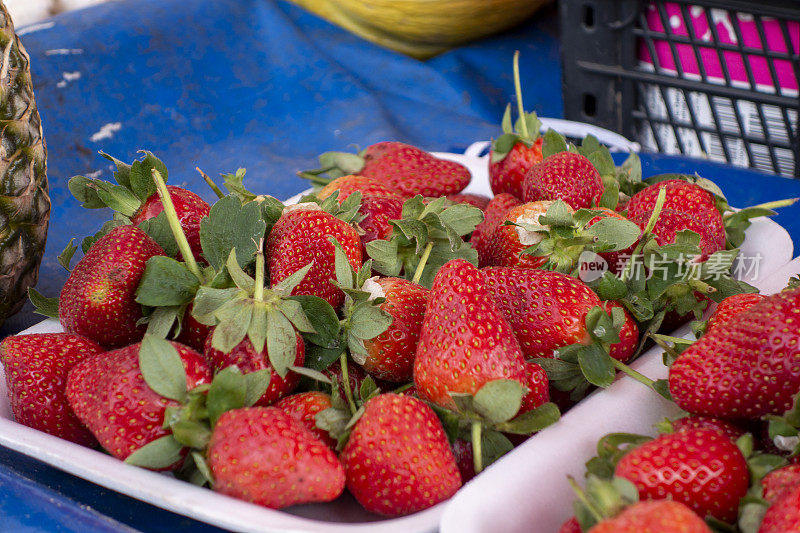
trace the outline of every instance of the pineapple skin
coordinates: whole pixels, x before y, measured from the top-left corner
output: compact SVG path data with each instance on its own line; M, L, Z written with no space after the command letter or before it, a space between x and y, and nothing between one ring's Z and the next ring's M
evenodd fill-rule
M35 102L28 55L15 32L12 19L0 0L0 323L18 311L25 301L28 288L36 285L40 263L45 247L50 211L50 202L46 172L46 146L39 113Z

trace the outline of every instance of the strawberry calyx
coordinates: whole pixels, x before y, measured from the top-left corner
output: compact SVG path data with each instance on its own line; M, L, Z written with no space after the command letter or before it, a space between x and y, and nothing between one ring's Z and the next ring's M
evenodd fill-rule
M638 491L635 485L625 478L612 476L609 480L589 474L586 479L586 488L581 488L572 476L568 476L568 480L577 497L573 505L574 513L582 531L588 531L598 523L616 516L625 509L639 501Z
M519 51L515 51L513 62L513 72L518 111L518 118L513 127L511 121L511 104L507 104L501 123L503 134L492 142L492 150L491 163L497 163L504 159L517 143L523 143L526 147L531 148L540 135L540 131L542 124L535 112L526 113L524 109L519 71Z
M462 258L477 266L477 252L464 239L484 219L481 210L465 204L454 204L445 197L441 197L426 203L420 194L404 202L401 219L388 221L393 227L389 240L377 239L366 244L367 253L373 259L373 268L383 275L408 279L430 288L436 273L444 264L453 259Z
M320 167L316 169L301 171L296 174L300 177L309 180L316 189L323 187L335 179L346 175L357 174L364 168L366 149L355 153L331 151L322 153L318 156Z
M737 523L738 529L741 533L757 533L765 514L771 503L764 496L764 487L762 481L766 475L789 464L786 458L779 455L754 450L754 440L751 434L747 433L738 439L736 443L746 460L750 477L750 486L745 496L739 502L739 514Z
M344 379L343 387L349 398L342 398L339 389L339 385L334 377L331 383L331 407L315 414L315 426L325 431L337 442L336 451L342 451L347 442L351 429L364 413L364 404L371 399L380 394L380 390L371 376L366 376L359 389L354 391L350 390L347 378ZM343 376L346 376L347 361L346 357L342 364Z

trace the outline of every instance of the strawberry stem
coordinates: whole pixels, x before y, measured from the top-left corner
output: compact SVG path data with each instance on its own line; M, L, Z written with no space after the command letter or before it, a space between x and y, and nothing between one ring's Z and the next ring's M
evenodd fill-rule
M432 250L433 242L429 242L424 250L419 263L417 266L414 274L412 280L413 283L419 283L420 280L424 271L425 266Z
M174 204L162 176L158 170L152 168L152 176L164 209L164 212L171 230L188 269L197 277L201 284L205 282L200 269L194 257L187 239L180 224Z
M258 248L256 253L255 270L255 284L253 297L255 301L263 301L264 295L265 269L265 261L263 251L264 239L260 238Z
M603 514L594 503L589 500L584 490L580 487L572 476L567 476L569 483L579 500L590 513L597 522L602 522L605 518Z
M662 339L650 334L647 335L673 359L673 360L678 358L679 354L675 349Z
M621 371L626 374L632 378L658 393L658 392L654 387L655 381L634 370L626 364L613 358L611 358L612 363L615 368Z
M355 404L350 386L347 357L346 352L343 352L340 356L340 363L343 383L342 383L351 413L354 417L357 411L357 408Z
M210 187L213 191L220 199L225 196L221 189L217 186L215 182L203 171L198 167L195 168L201 175L205 181Z
M787 207L792 205L796 203L800 198L789 198L791 199L786 199L769 202L760 204L753 206L748 206L747 209L766 209L773 210L778 208ZM724 213L723 218L728 218L736 214L735 210Z
M516 96L517 98L518 111L520 119L521 136L526 139L529 138L529 134L526 123L522 95L519 71L519 58L520 52L517 50L514 55L513 62L513 72Z
M473 452L473 465L475 474L479 474L483 470L482 457L482 449L481 440L482 426L481 422L476 420L472 422L471 429L471 437Z
M656 203L646 226L639 241L626 264L624 269L619 278L624 282L627 281L631 273L635 258L640 254L652 231L662 211L666 198L666 188L660 188L657 198Z

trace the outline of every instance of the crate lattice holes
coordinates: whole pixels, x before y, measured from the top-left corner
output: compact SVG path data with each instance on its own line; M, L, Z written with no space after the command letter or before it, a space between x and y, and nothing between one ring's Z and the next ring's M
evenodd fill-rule
M800 179L800 136L798 131L800 63L800 0L723 1L605 0L561 0L560 7L565 118L587 122L619 132L641 143L646 150L700 157Z

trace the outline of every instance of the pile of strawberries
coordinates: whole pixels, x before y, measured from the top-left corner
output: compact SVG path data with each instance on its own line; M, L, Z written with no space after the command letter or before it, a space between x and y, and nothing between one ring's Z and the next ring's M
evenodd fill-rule
M731 213L720 191L705 180L687 176L657 176L644 181L635 154L619 168L593 136L577 147L553 131L540 138L536 115L523 113L512 128L509 109L503 121L503 134L494 142L488 170L494 198L461 193L472 177L466 168L400 142L380 142L357 154L330 152L320 156L321 169L303 173L318 189L293 206L246 189L244 170L224 176L225 193L205 175L219 199L211 206L191 191L166 185L167 168L150 152L130 165L113 158L115 183L77 176L69 189L86 208L111 208L114 217L81 243L83 258L72 268L73 242L59 258L70 274L57 300L30 293L42 313L58 318L65 333L7 337L0 347L16 421L85 446L98 446L127 463L165 472L223 493L272 508L335 500L346 488L366 510L389 517L413 513L448 499L469 479L535 432L557 421L560 413L595 387L609 386L618 370L637 375L625 365L661 330L700 316L710 301L755 291L729 273L750 216L762 216L764 209ZM712 323L703 339L678 356L668 384L638 376L648 387L703 415L759 416L784 411L800 384L788 362L779 377L740 362L767 381L744 390L726 379L708 380L699 366L724 374L724 366L700 355L741 345L756 359L761 348L782 353L797 346L789 335L781 345L746 335L755 328L773 331L790 310L790 294L761 301L741 329ZM730 522L736 500L747 491L745 459L731 467L732 485L718 488L729 500L704 502L711 515ZM617 463L616 473L636 483L648 471L632 452ZM738 450L727 437L714 437L713 444L728 462ZM678 432L667 444L693 454L690 438ZM597 479L631 500L631 489L616 482L612 475ZM585 265L600 262L608 267L595 276L586 276Z

